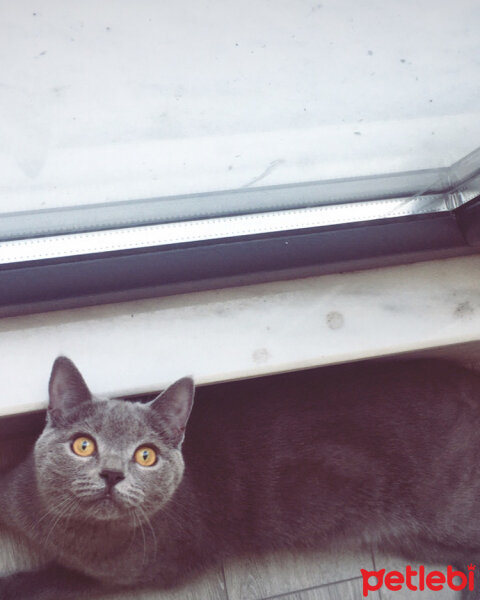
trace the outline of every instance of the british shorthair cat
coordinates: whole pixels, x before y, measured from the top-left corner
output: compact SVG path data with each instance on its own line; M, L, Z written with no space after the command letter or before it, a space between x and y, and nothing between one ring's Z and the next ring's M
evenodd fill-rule
M480 375L445 361L428 360L358 363L244 381L199 391L193 411L194 384L190 378L180 379L151 402L136 402L93 397L75 365L63 356L54 362L49 387L49 402L45 427L28 457L0 478L0 520L24 536L51 561L47 567L0 578L1 600L80 600L94 597L97 592L128 588L167 588L181 583L227 557L280 549L374 548L402 554L409 559L450 564L466 571L468 563L480 564ZM475 599L475 592L465 590L463 598Z

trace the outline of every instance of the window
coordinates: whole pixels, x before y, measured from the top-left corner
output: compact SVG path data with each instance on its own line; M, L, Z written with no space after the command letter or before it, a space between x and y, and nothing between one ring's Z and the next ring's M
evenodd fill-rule
M292 0L179 2L133 4L105 2L99 7L83 3L73 7L13 5L3 7L0 44L3 61L0 107L0 314L6 315L343 269L353 269L388 262L472 252L477 242L477 202L480 178L480 75L478 30L480 7L472 0L463 0L453 6L428 0L419 3L297 2Z

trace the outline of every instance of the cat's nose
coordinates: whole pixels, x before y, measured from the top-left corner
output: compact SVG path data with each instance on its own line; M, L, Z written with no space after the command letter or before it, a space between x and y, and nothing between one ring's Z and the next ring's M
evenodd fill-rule
M100 476L104 479L109 489L113 488L116 484L123 480L125 477L124 473L121 471L105 469L100 472Z

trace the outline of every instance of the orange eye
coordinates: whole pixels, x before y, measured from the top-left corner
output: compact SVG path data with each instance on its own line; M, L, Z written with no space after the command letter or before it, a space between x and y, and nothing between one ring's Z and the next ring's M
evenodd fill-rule
M146 467L150 467L154 465L157 461L157 455L154 449L148 446L142 446L136 450L134 457L136 462L140 465Z
M96 448L95 441L94 443L93 439L86 436L79 436L73 441L72 445L72 449L75 454L81 457L89 457L95 452Z

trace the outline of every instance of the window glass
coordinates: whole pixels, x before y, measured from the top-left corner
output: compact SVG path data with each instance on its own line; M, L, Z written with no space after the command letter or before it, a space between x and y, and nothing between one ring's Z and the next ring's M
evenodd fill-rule
M452 166L480 146L480 4L475 0L460 0L455 3L421 0L395 2L332 0L180 0L160 2L116 0L42 3L28 1L0 5L0 217L0 239L6 240L204 218L358 202L378 202L377 218L399 214L398 204L384 204L387 198L409 203L413 211L444 210L467 197L443 197L440 193L452 185ZM477 157L459 168L470 177L478 166Z

